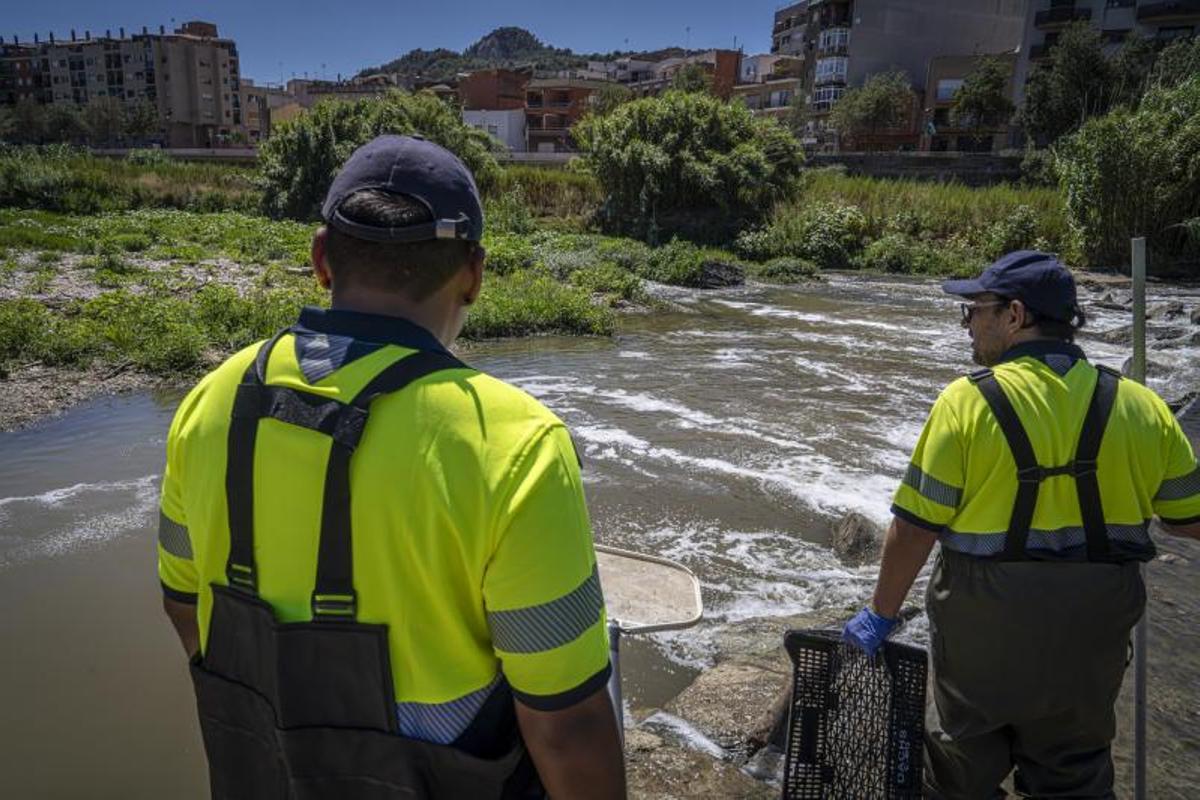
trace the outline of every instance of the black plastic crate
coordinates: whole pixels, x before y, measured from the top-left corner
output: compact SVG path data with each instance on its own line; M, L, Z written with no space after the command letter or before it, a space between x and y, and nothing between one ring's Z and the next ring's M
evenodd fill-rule
M793 688L783 780L784 800L918 800L922 797L923 747L927 667L925 650L887 641L875 659L841 642L841 632L824 630L788 631L784 643L793 664Z

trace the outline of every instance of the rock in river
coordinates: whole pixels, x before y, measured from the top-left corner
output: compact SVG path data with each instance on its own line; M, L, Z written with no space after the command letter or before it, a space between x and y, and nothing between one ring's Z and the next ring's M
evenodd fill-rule
M859 564L878 559L881 550L882 536L878 525L864 516L856 512L850 512L833 527L832 545L835 552L843 561L854 564Z

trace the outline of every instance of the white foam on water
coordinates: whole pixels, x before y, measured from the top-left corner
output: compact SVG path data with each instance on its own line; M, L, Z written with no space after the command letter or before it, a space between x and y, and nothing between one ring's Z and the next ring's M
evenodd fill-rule
M651 359L652 357L649 353L642 351L622 351L618 353L618 357L626 359L647 360Z
M942 331L935 328L916 328L889 322L804 312L773 306L743 301L736 301L720 299L713 302L732 308L746 311L754 316L785 319L831 326L846 327L861 327L882 330L894 333L902 333L925 338L937 337Z
M133 491L132 504L119 511L90 515L82 514L66 527L54 531L0 554L0 568L41 558L55 557L98 546L134 531L152 526L157 512L159 496L157 474L130 481L113 482L102 485L109 491ZM48 493L55 497L54 505L62 505L62 489L58 494ZM67 493L68 498L80 496L83 492ZM46 495L39 495L36 499L40 500Z
M0 498L0 508L13 504L29 503L49 507L57 507L86 493L125 491L139 488L158 479L159 475L148 475L140 478L117 481L90 483L80 483L54 489L35 495Z
M685 720L663 711L658 711L646 719L643 724L657 725L667 729L679 737L684 744L713 758L723 759L726 755L726 751Z

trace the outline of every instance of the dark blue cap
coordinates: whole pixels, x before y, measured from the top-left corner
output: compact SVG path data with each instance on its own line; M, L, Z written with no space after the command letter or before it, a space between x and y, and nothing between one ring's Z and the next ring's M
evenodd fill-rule
M457 239L478 241L482 238L484 223L482 205L471 171L453 153L419 136L381 135L353 152L333 181L322 208L322 216L326 223L349 236L375 242L415 242L439 239ZM368 189L379 190L413 199L425 205L432 214L434 221L401 227L377 227L350 220L340 213L340 206L351 194Z
M952 295L969 296L985 293L992 293L1008 298L1021 300L1028 308L1045 317L1069 323L1078 312L1076 284L1070 271L1054 255L1036 251L1014 251L1003 256L986 268L978 278L965 280L951 280L943 284L944 291Z

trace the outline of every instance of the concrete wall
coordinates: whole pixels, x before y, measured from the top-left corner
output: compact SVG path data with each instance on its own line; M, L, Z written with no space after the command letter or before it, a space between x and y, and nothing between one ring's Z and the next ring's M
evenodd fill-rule
M1021 43L1026 15L1026 0L858 0L854 6L849 46L848 85L859 87L869 75L897 68L907 72L915 88L923 88L929 58L949 52L962 54L993 53L1016 49Z
M884 178L918 180L944 183L953 181L972 186L982 186L1017 181L1020 177L1021 155L1007 155L963 153L862 153L810 154L806 165L813 167L844 166L848 174Z
M522 151L526 149L526 117L523 108L508 110L463 110L462 115L465 123L488 133L503 143L511 151Z

